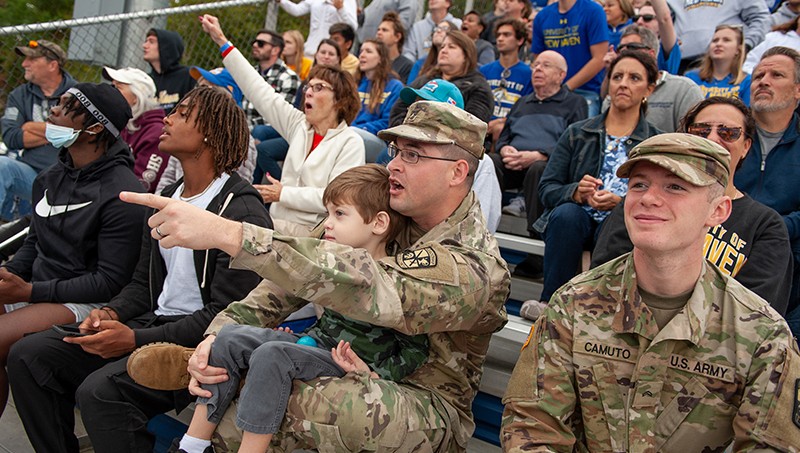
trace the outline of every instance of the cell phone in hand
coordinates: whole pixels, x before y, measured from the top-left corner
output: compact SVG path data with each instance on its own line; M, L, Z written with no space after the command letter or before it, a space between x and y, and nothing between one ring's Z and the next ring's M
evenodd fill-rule
M81 328L75 326L69 325L53 325L52 329L62 335L72 337L80 337L92 335L99 332L98 330L89 329Z

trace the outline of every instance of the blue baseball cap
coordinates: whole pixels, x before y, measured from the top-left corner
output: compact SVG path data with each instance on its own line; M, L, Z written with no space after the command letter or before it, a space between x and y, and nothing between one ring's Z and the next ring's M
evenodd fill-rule
M206 80L215 85L220 86L226 89L232 94L233 98L240 107L242 106L243 93L242 92L228 70L224 68L217 68L210 71L205 70L196 66L190 67L190 73L193 78L197 80L202 76Z
M453 83L440 79L432 79L422 87L418 89L414 89L410 87L403 88L400 93L400 97L402 101L408 104L412 104L417 101L417 97L432 101L445 102L458 107L464 110L464 103L462 94L458 88Z

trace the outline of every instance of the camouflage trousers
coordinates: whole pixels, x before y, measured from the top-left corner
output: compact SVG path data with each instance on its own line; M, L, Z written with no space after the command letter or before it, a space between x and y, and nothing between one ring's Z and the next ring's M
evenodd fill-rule
M364 451L409 453L451 452L463 451L450 433L447 409L428 391L403 385L391 381L370 379L367 372L351 372L341 378L325 377L306 382L295 380L285 416L279 432L274 435L270 451L274 453L287 453L297 449L316 450L322 453L339 453ZM237 398L228 408L212 439L217 452L224 453L238 451L243 432L234 425L238 403Z

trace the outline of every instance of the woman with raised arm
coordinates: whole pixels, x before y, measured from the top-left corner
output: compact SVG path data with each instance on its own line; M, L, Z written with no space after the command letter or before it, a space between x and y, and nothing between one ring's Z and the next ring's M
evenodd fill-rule
M280 181L267 174L270 185L257 185L265 203L271 203L270 213L274 219L284 221L275 228L280 231L289 224L308 231L323 219L326 213L322 200L322 195L329 182L345 170L365 163L364 141L348 127L359 112L360 102L355 81L347 72L336 66L318 65L311 69L303 93L303 112L297 110L275 91L257 72L242 54L228 41L214 16L204 14L201 18L203 28L220 47L224 63L246 97L252 102L259 113L290 144L284 164ZM300 231L292 228L294 234Z

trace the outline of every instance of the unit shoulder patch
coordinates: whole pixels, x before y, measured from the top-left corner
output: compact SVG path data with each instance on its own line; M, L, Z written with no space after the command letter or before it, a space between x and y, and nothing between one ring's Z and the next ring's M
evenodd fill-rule
M403 269L414 269L436 267L438 259L436 251L433 247L425 247L420 249L405 251L395 256L396 261L398 266Z

